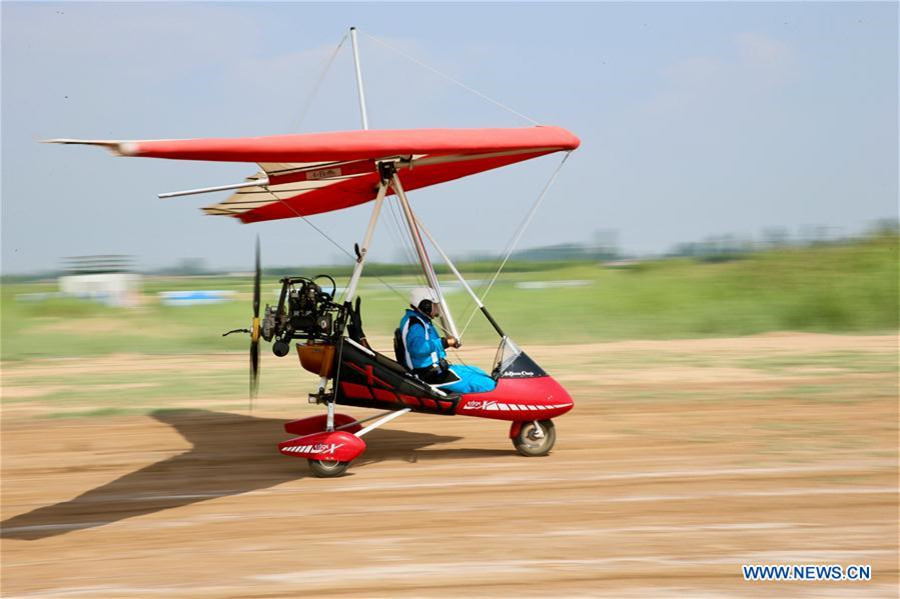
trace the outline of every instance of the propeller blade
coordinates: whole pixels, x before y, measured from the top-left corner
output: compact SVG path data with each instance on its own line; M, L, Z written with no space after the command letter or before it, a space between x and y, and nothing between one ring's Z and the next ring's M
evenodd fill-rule
M252 412L253 402L258 393L259 383L259 340L251 341L250 352L250 409Z
M253 303L253 314L254 318L258 318L260 309L260 300L261 272L260 249L260 244L259 237L257 234L256 242L255 273Z
M258 394L260 357L259 350L260 328L260 321L259 317L261 288L261 269L260 246L259 236L257 234L255 253L255 271L253 295L253 315L252 324L250 332L251 336L250 355L250 384L249 395L250 401L249 408L252 413L253 401Z

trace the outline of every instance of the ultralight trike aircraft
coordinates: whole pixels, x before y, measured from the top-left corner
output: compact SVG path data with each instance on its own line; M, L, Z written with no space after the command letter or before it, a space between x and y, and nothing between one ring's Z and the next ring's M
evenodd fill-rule
M351 29L364 130L232 139L197 139L138 141L51 140L55 142L105 146L118 155L174 159L257 163L262 171L237 184L160 195L166 197L231 189L237 191L223 202L204 209L208 214L230 216L246 223L313 215L375 201L363 242L355 247L356 262L342 301L335 297L336 285L331 276L282 278L279 302L260 313L260 253L257 239L251 328L234 331L250 333L251 397L258 388L260 338L271 343L276 356L289 355L293 341L302 367L320 377L317 390L309 395L309 402L326 406L326 414L285 423L285 431L296 436L277 445L283 455L307 458L314 474L323 477L339 476L365 449L364 434L407 412L467 416L510 421L509 435L519 454L540 457L552 450L556 435L552 419L571 410L574 402L566 391L509 338L412 210L405 192L556 152L571 152L579 146L579 138L562 128L546 126L499 129L368 130L355 30ZM357 291L372 237L387 195L395 195L426 280L441 304L441 325L451 336L460 337L423 241L424 233L501 338L491 374L497 385L491 392L455 394L425 383L403 364L395 334L395 358L376 352L365 340ZM335 412L335 404L385 410L384 414L360 420Z

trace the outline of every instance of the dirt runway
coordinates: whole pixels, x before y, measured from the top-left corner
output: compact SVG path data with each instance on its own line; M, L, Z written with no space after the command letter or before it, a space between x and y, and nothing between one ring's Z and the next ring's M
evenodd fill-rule
M304 461L279 455L274 446L284 438L283 421L318 412L303 403L309 380L299 375L296 395L262 395L252 416L184 395L147 414L46 418L55 407L34 377L68 368L81 372L141 372L158 378L182 368L245 369L246 356L126 357L4 364L2 440L2 597L281 597L316 596L383 597L726 597L735 596L896 597L898 593L897 336L774 335L737 339L617 343L525 349L567 387L577 402L574 411L557 420L557 447L548 458L523 458L514 453L504 422L409 414L366 436L368 450L341 479L314 479ZM871 564L870 581L747 582L742 577L741 564ZM466 353L475 363L489 360L491 348Z

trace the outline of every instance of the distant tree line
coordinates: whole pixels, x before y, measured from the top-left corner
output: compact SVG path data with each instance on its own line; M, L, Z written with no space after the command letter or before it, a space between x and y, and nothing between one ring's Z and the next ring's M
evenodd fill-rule
M667 257L691 258L706 262L720 262L740 259L755 252L795 247L806 247L844 245L858 241L860 236L849 236L838 227L814 226L802 227L794 236L786 227L776 227L764 229L759 240L731 235L711 236L699 242L680 243L664 255ZM900 229L897 219L881 219L873 224L861 237L868 238L890 235L897 236Z
M688 258L704 262L721 262L741 259L753 253L783 248L840 245L856 242L860 237L848 235L838 227L806 226L793 233L786 227L772 227L763 230L757 239L728 234L708 237L700 241L680 243L663 254L652 258ZM553 269L575 262L604 263L647 258L624 253L618 246L617 231L603 230L594 233L589 243L564 243L515 251L504 268L504 272L522 272ZM183 258L174 266L142 271L144 274L163 276L223 276L228 270L210 267L202 258ZM352 273L353 264L269 267L264 269L265 276L314 275L324 273L339 277ZM454 259L467 274L482 274L495 272L503 258L500 254L475 253ZM366 274L370 276L416 275L420 272L419 264L401 263L367 263ZM877 220L861 237L869 238L900 235L900 222L895 218ZM39 279L52 279L63 274L62 270L24 275L3 275L2 280L9 283ZM450 274L449 268L437 262L434 269L440 274ZM129 269L133 272L141 271L132 265Z

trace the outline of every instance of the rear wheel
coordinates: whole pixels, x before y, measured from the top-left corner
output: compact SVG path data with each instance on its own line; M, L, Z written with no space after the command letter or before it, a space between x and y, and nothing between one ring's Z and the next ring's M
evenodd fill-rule
M308 459L309 466L315 476L324 478L337 477L343 475L351 462L342 462L334 460L320 460Z
M542 456L548 454L554 446L556 437L555 428L551 419L538 421L539 427L532 421L524 422L518 434L513 439L513 443L518 453L524 456L531 457Z

